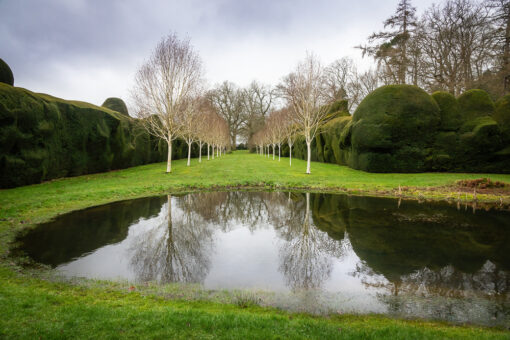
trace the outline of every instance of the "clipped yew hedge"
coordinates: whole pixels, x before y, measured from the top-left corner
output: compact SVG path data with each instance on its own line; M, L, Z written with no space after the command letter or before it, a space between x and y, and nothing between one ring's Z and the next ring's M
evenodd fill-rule
M404 85L391 85L381 87L370 94L362 101L352 116L347 113L335 115L323 128L312 144L312 160L343 165L370 172L416 172L433 171L510 173L510 95L503 97L495 105L484 90L469 90L457 98L447 92L437 92L431 95L416 86ZM293 151L295 157L306 159L306 145L303 138L298 138ZM289 148L284 147L286 156Z
M34 93L25 89L0 84L0 187L5 188L37 183L56 178L101 172L167 160L167 146L165 142L149 135L135 120L115 111L83 102L62 100L48 95ZM180 158L187 155L187 148L184 142L178 140L173 147L173 158Z
M129 116L128 110L126 105L125 103L122 99L114 97L111 97L106 99L102 106L111 110L116 111L124 115Z

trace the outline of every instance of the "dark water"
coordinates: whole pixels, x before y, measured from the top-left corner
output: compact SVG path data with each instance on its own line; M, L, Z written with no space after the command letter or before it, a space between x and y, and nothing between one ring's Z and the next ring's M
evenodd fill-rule
M67 276L145 281L198 283L207 289L244 289L260 292L267 303L289 309L316 312L366 313L371 312L402 316L419 317L510 327L510 212L488 211L441 203L422 203L389 199L338 195L271 192L214 192L147 198L110 204L64 215L31 231L21 239L21 250L38 262L50 265Z

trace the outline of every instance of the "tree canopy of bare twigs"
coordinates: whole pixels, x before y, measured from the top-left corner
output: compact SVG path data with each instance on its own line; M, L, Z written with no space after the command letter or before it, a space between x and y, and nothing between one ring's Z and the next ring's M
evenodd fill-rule
M149 60L144 63L138 71L135 78L135 85L132 93L136 109L136 114L140 121L149 133L166 141L168 146L167 173L171 172L172 142L183 132L183 117L193 110L194 101L200 90L202 83L202 65L199 55L193 48L188 40L179 40L175 33L165 37L158 43Z
M307 148L307 166L306 173L311 174L311 144L320 128L325 122L329 110L328 99L324 78L325 76L324 68L316 57L312 54L308 54L304 60L298 64L294 71L284 78L282 83L278 87L282 97L286 100L288 105L292 110L292 121L299 126L300 131L304 135Z
M242 128L246 121L246 112L244 102L244 95L242 89L241 89L233 83L225 81L214 89L208 92L208 97L217 112L226 122L228 124L230 136L228 147L235 151L237 138L240 133Z

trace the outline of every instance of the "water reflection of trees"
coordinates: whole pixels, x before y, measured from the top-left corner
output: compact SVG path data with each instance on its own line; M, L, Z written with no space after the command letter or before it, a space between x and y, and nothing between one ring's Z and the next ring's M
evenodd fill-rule
M280 264L279 268L286 278L287 285L294 290L305 289L316 289L321 287L324 282L330 277L333 264L332 257L340 257L342 248L340 242L331 238L324 232L319 230L314 226L310 210L310 193L305 193L305 200L299 199L292 199L287 201L288 206L286 210L287 214L282 214L282 211L278 210L278 232L285 241L281 246L280 251ZM284 221L281 220L284 215Z
M310 194L294 194L279 192L205 192L183 196L176 201L183 213L182 231L177 225L181 222L174 217L171 224L166 228L163 235L161 227L152 230L143 236L143 240L136 245L136 255L133 262L141 279L151 279L164 275L161 279L168 281L198 281L205 276L199 268L206 268L207 258L202 244L201 237L211 238L213 225L226 233L242 224L252 231L268 224L272 225L283 242L280 248L280 270L285 277L288 286L294 289L305 289L318 288L329 278L332 268L332 257L338 257L342 254L340 242L329 237L326 233L315 228L310 205L313 199Z
M213 230L209 223L205 223L203 217L196 212L191 195L175 198L178 208L172 214L172 199L169 194L168 202L163 208L161 218L156 227L137 236L131 247L131 265L139 280L143 281L156 280L163 282L202 282L208 273L210 265L209 257L212 251L212 238Z
M476 317L486 320L501 320L510 309L509 282L509 222L507 213L480 211L475 214L457 210L454 206L405 202L400 208L390 200L363 198L352 198L342 210L347 211L346 227L354 250L361 260L354 273L367 288L375 288L379 292L379 299L386 304L390 312L416 316L449 318Z
M160 278L166 281L201 282L207 274L209 266L208 256L212 249L212 235L216 227L226 233L242 224L251 230L272 225L281 240L279 268L291 290L320 288L331 275L334 259L342 256L345 234L361 261L354 273L366 287L375 288L388 296L398 296L405 293L417 296L439 296L451 298L461 297L470 292L508 301L509 274L505 266L509 265L508 255L509 233L501 230L509 223L504 216L481 211L474 215L443 205L432 205L404 202L399 205L393 200L335 195L270 192L213 192L187 195L175 199L177 209L175 215L161 222L159 226L144 234L135 247L135 255L132 262L141 280Z

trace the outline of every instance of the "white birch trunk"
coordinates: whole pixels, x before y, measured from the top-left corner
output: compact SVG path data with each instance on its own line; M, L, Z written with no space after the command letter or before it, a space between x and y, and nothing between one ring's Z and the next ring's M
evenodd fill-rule
M289 166L293 165L292 164L292 144L289 144L289 164L290 164Z
M272 144L273 152L273 160L275 160L275 144Z
M190 166L190 162L191 150L191 143L192 145L191 141L188 141L188 151L187 166Z
M172 149L172 142L170 138L170 142L167 142L168 146L167 163L167 167L166 172L169 173L171 172L171 167Z
M202 143L203 142L199 141L199 163L201 163L202 155Z
M311 172L311 142L309 141L306 142L307 146L307 165L306 174L310 174Z
M281 155L281 144L278 144L279 151L278 160L280 163Z

